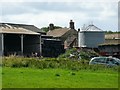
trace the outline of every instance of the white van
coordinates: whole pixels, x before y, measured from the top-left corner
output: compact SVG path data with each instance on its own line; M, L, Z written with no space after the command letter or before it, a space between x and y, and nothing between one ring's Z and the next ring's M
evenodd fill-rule
M120 59L113 57L95 57L91 59L89 63L89 65L98 64L108 65L113 66L120 65Z

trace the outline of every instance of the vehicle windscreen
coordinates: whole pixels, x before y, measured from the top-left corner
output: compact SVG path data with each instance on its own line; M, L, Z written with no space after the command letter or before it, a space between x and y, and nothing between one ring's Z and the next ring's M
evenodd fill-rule
M95 58L93 61L93 62L104 63L106 62L106 58L101 58L103 57L99 58Z

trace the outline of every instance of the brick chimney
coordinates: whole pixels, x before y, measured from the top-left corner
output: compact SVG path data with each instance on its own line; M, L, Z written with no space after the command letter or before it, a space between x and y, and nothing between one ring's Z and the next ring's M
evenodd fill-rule
M80 32L80 28L78 28L78 32Z
M71 20L70 19L69 28L71 29L75 29L74 24L75 23Z
M49 25L49 31L54 30L54 25L55 24L51 23Z

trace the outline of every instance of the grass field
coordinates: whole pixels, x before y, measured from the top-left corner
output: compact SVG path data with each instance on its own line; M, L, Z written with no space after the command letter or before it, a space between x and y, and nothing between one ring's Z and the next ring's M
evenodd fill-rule
M5 67L1 70L3 70L1 74L2 74L2 87L5 88L118 88L118 73L113 71L107 71L107 72L103 70L99 71L83 70L75 71L64 69L43 69L25 68L11 68Z
M0 90L2 89L2 73L1 75L2 71L2 68L0 66Z

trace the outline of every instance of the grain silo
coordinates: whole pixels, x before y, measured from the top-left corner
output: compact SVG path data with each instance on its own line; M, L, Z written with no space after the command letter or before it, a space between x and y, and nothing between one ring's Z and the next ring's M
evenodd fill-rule
M84 27L80 30L79 28L78 39L78 46L81 47L94 48L98 48L98 45L104 43L105 39L104 38L105 33L104 35L104 31L103 31L94 25L92 24L86 27Z

